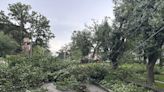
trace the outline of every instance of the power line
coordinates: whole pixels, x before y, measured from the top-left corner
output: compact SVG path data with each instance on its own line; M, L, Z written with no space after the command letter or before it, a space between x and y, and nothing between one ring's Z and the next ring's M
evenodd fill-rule
M141 46L143 45L154 36L164 29L164 27L162 28L155 33L153 34L141 44L137 47L131 51L130 52L130 53L136 50ZM139 29L142 25L148 18L145 19L145 20L141 22L139 26L133 31L133 33ZM122 46L120 46L117 51L114 52L114 55L111 56L113 56L118 52L119 52ZM148 5L147 3L143 10L144 10L148 9L146 8ZM128 32L130 31L128 31L124 33L126 35L127 33L127 37L129 35ZM154 9L154 11L158 8L156 7L152 9ZM140 19L142 20L143 15ZM134 13L134 10L131 12ZM150 15L149 14L149 16L150 16ZM147 15L147 17L148 17L148 16Z
M153 34L141 44L137 47L130 52L133 52L143 45L153 37L159 33L160 31L164 30L164 27L161 28L156 32Z
M141 24L140 22L140 25L132 32L134 33L139 29L146 20L145 18L144 22L143 20ZM114 51L114 55L113 53L112 57L118 52L119 52L122 46L120 46L117 51ZM130 31L127 31L123 34L126 36L128 36L129 35L128 32ZM146 8L148 5L147 3L143 10L146 10ZM133 13L135 12L133 8L132 14ZM139 19L142 20L142 17L145 17L143 16ZM119 30L121 30L121 29L120 27ZM155 9L154 8L154 10L155 10ZM122 32L123 31L121 31L121 32ZM126 34L127 34L128 35L126 35ZM113 48L113 47L112 46L112 48Z

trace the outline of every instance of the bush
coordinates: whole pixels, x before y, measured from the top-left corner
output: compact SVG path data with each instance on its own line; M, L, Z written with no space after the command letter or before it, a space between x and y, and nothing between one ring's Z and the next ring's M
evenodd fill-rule
M135 64L123 64L121 67L121 68L126 69L130 71L130 70L134 72L135 73L142 73L142 75L145 71L146 73L146 66L143 64L133 63Z
M49 71L49 65L53 65L52 58L48 57L46 57L38 58L41 56L34 56L31 58L29 58L23 55L9 55L11 56L7 56L8 64L8 66L6 67L1 67L0 70L0 92L25 92L26 89L37 87L41 86L46 80L49 80L47 74ZM51 71L51 68L50 69Z
M144 88L136 86L137 85L131 84L127 84L119 81L115 83L116 84L111 85L111 89L115 92L152 92L148 90L146 90Z
M110 70L109 74L104 77L104 79L99 82L101 84L108 88L112 87L110 86L116 83L118 81L124 81L129 79L132 78L133 74L131 71L128 71L124 69L120 68L115 70Z
M162 73L161 69L162 70L159 66L156 65L154 68L154 73L157 74L161 74Z
M12 38L10 36L6 35L2 32L0 32L0 57L3 56L4 58L5 55L13 53L14 50L18 47L18 43Z
M81 82L91 79L98 81L102 80L108 73L110 69L110 65L109 64L97 63L91 63L89 64L82 64L70 67L69 69L68 67L69 72L76 77L78 81L83 81Z
M122 81L116 80L112 80L109 82L105 80L104 80L100 82L102 83L101 84L105 86L105 87L110 89L114 92L152 92L152 91L142 88L144 87L139 87L136 85L129 83L129 84Z
M25 90L32 87L36 87L40 86L45 78L46 74L45 76L44 73L43 73L41 68L37 67L33 67L30 65L24 64L26 65L20 64L22 65L17 64L13 67L7 68L0 68L0 91L3 92L20 92L24 91L25 92Z

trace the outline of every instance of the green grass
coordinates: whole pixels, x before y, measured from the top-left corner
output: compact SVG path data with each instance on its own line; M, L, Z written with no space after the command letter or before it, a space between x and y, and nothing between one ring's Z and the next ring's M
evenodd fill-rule
M161 81L164 82L164 75L162 74L158 75L155 75L155 80Z
M155 82L155 87L160 88L164 88L164 84L163 83Z
M145 84L146 82L146 78L147 74L146 70L146 66L142 64L123 64L121 67L125 69L127 69L132 71L136 74L132 75L135 77L131 77L133 78L129 80L131 80L139 82ZM164 82L164 68L161 68L157 66L156 65L154 71L155 69L155 79L156 81L154 85L155 88L164 88L164 83L160 83L163 82ZM162 82L157 82L160 81Z
M155 82L155 86L158 88L164 88L164 83L156 82L159 81L164 82L164 75L162 74L158 75L155 75L155 80L158 80Z

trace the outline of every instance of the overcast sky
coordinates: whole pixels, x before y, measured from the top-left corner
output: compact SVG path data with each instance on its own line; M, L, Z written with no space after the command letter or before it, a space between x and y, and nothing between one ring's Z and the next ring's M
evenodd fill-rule
M20 2L31 5L32 6L32 10L36 11L47 17L50 21L51 29L53 33L54 33L56 37L50 41L50 49L53 53L54 52L58 50L63 46L69 42L70 42L72 32L75 30L81 30L84 28L84 24L88 24L91 23L91 19L100 20L101 20L106 16L111 17L113 20L113 5L112 0L0 0L0 10L5 10L3 11L7 12L8 4L17 3L15 2Z

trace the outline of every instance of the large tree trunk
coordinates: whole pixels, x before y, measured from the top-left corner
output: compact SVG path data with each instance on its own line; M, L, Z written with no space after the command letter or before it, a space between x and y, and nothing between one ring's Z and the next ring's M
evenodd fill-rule
M113 69L117 69L118 67L118 65L117 58L115 57L111 59L112 63L112 67Z
M159 67L162 68L163 66L164 58L163 60L162 54L163 54L161 50L160 55ZM162 49L162 46L161 47Z
M92 56L92 60L94 58L96 53L97 53L97 49L98 50L100 46L99 42L98 42L94 49Z
M21 15L20 27L21 29L20 28L21 33L20 44L21 47L23 44L23 37L24 25L24 21L22 17L22 13Z
M164 67L163 66L163 62L164 62L162 57L161 56L159 64L160 68Z
M96 53L97 47L95 47L92 55L92 59L94 59Z
M148 63L147 68L147 81L149 85L153 85L154 81L154 65L156 64L152 63Z
M147 62L147 58L145 54L143 57L144 62L143 60L143 64L145 64L146 66Z
M158 55L155 55L158 53L155 53L153 54L148 57L147 70L147 81L150 86L152 86L154 82L154 67L156 62L158 58Z
M112 62L112 67L113 69L117 69L118 67L118 63L116 59L113 59Z

